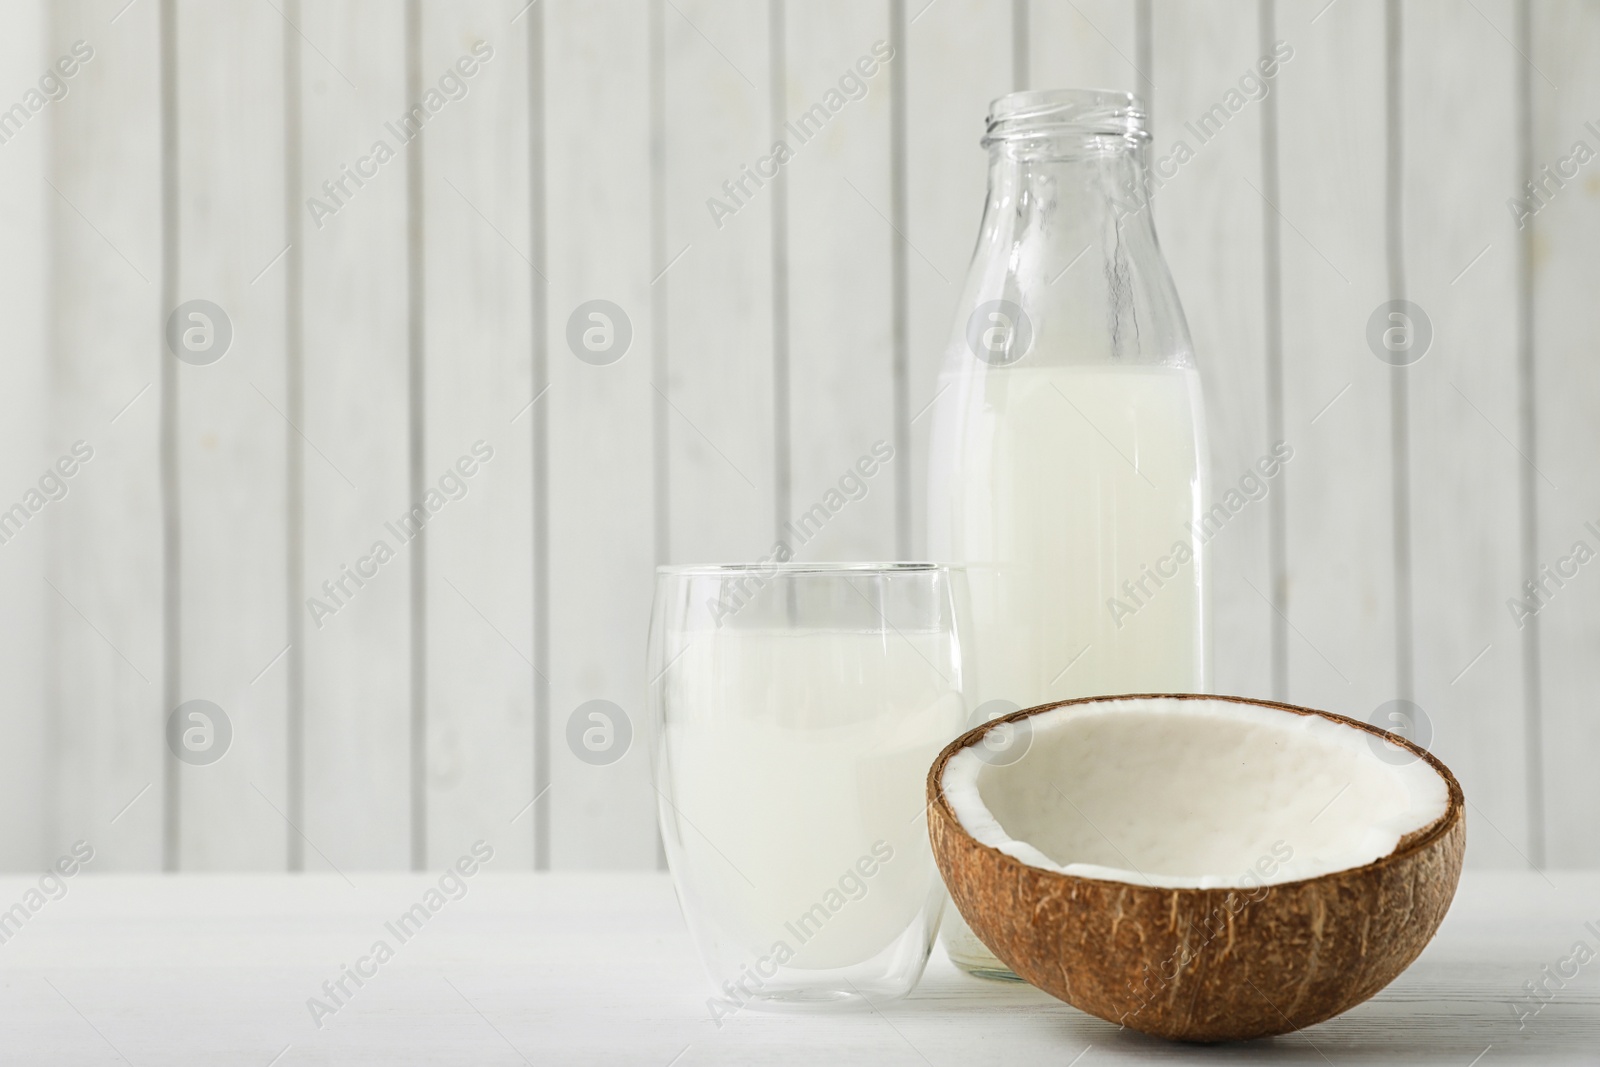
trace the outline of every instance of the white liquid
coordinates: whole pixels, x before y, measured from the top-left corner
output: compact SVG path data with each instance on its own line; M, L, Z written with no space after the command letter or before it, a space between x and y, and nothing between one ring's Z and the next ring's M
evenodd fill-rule
M923 917L922 944L927 944L943 893L927 840L924 779L936 754L962 727L966 711L951 653L936 633L753 632L730 627L698 635L662 680L671 715L662 751L672 790L662 812L670 856L694 934L728 973L771 952L780 940L794 953L790 968L837 968L865 961L896 944ZM820 925L796 925L820 903L829 912Z
M1205 691L1208 665L1203 632L1202 563L1191 523L1198 518L1204 429L1198 372L1176 367L1043 366L1023 364L944 379L931 459L929 534L932 559L966 562L973 603L976 684L982 702L998 700L1024 707L1078 696ZM952 960L974 973L1015 978L977 939L952 905L945 915L943 939Z
M973 375L952 384L935 431L934 475L930 489L930 542L934 558L968 563L977 632L977 682L982 700L1003 699L1025 707L1057 699L1102 694L1204 691L1206 675L1201 568L1192 522L1198 517L1203 431L1198 373L1175 367L1031 366L1024 364Z

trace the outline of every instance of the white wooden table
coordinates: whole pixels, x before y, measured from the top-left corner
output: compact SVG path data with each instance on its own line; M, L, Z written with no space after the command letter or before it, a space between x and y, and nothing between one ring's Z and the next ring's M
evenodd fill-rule
M1312 1064L1431 1063L1486 1067L1507 1062L1600 1064L1600 958L1586 965L1520 1030L1511 1003L1546 964L1557 965L1580 939L1599 949L1600 873L1469 873L1438 938L1410 970L1372 1002L1301 1034L1248 1044L1205 1048L1170 1044L1112 1027L1033 990L966 978L938 954L913 997L871 1013L780 1015L744 1011L717 1028L708 1018L707 993L665 874L496 874L484 870L402 944L385 925L422 898L437 877L351 873L351 885L337 876L77 876L0 947L0 1062L24 1064L236 1064L254 1067L349 1063L512 1064L906 1064L910 1065L1297 1062ZM306 1002L382 938L396 948L393 959L364 968L377 971L318 1029ZM35 879L0 877L0 909L20 900Z

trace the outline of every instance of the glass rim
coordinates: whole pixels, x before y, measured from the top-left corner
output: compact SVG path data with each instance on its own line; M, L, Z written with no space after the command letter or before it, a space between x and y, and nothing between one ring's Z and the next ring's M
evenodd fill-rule
M675 564L658 565L654 572L659 576L735 576L756 573L769 580L777 577L886 575L951 573L966 570L963 564L930 561L838 562L811 562L790 561L782 562Z
M1126 91L1084 88L1017 91L1000 96L991 102L982 144L986 147L1021 140L1052 137L1117 138L1136 143L1148 141L1147 114L1140 97Z

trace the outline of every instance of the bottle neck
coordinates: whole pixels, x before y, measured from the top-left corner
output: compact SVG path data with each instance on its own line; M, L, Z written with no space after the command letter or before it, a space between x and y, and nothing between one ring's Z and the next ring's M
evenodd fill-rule
M979 363L1003 369L1026 359L1030 364L1194 365L1186 324L1157 242L1147 194L1146 149L1149 141L1143 108L1132 94L1096 90L1048 90L1013 93L992 102L983 144L990 152L988 195L976 253L964 290L956 356L965 351Z
M988 200L981 243L988 242L990 255L1019 268L1026 259L1049 280L1082 258L1098 257L1114 271L1130 257L1158 264L1160 256L1149 209L1146 116L1140 102L1130 94L1092 90L1044 90L1009 94L992 103L982 144L990 151Z
M968 306L996 300L1023 310L1040 346L1038 360L1140 364L1192 364L1192 353L1183 314L1160 251L1147 195L1144 139L1079 135L991 142L988 196L968 290Z
M1150 183L1144 143L1108 146L1093 139L1080 139L1069 145L1055 140L1048 146L999 143L991 144L986 217L995 223L994 237L1012 241L1048 239L1071 247L1074 256L1089 243L1109 247L1155 241L1149 198Z
M1074 151L1052 143L1048 151L999 143L990 147L989 192L978 258L987 267L984 288L1042 318L1048 316L1060 323L1078 322L1102 337L1095 346L1107 360L1148 363L1171 354L1171 341L1153 346L1151 332L1158 324L1151 303L1165 305L1166 274L1147 204L1130 191L1144 188L1143 146L1104 147L1089 143Z

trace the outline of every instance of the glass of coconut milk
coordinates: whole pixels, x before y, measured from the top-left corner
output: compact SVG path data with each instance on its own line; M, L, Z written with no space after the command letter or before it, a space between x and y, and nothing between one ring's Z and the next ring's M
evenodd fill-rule
M970 706L961 645L966 579L960 568L918 563L769 565L663 567L658 571L649 648L655 772L663 843L683 913L714 988L707 1007L718 1021L745 1008L860 1003L907 994L921 975L936 935L945 893L930 852L925 815L925 776L937 752L963 728Z

